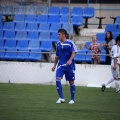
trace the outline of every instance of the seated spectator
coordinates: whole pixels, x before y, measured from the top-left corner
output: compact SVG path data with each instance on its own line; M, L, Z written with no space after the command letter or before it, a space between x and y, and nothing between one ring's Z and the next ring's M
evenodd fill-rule
M90 52L93 54L100 54L101 50L100 49L100 45L101 44L97 43L97 38L95 34L92 38L92 42L89 47L85 45L86 48L92 51ZM98 55L92 55L91 58L91 63L94 64L99 64L100 62L100 56Z
M111 54L111 49L114 44L115 44L115 39L114 41L112 33L113 32L109 31L106 33L105 42L107 43L101 45L104 47L104 48L106 52L106 54L110 54L109 55ZM111 64L111 57L109 56L106 56L106 64L109 65Z

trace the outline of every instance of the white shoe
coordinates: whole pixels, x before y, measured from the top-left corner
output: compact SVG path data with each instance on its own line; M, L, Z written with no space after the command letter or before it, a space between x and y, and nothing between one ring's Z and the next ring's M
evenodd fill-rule
M70 100L69 104L74 104L74 101L72 100Z
M62 103L66 102L65 101L65 99L59 98L56 102L57 104Z

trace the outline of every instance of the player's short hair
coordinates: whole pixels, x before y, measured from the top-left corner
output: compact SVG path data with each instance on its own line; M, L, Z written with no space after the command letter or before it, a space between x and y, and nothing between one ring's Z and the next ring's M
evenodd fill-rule
M59 33L65 34L67 36L68 35L66 30L64 29L59 29L58 32Z
M120 42L120 34L116 39L116 44L119 40Z

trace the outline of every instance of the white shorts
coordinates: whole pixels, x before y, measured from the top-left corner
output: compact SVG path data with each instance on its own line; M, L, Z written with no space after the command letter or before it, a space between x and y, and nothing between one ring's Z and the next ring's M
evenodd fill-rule
M117 64L117 69L115 70L114 71L113 66L115 65L111 64L111 68L112 74L114 78L120 78L120 64Z

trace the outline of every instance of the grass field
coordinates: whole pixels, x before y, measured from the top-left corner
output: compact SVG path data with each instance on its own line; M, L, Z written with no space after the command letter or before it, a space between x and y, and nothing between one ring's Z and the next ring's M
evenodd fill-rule
M75 104L71 105L68 104L70 96L69 90L69 86L63 86L63 90L66 101L65 103L61 104L57 104L55 103L58 98L58 96L54 85L39 85L19 84L0 84L0 120L120 120L120 94L115 93L115 89L110 88L105 91L106 92L101 92L99 88L95 88L77 87L76 89L76 93Z

